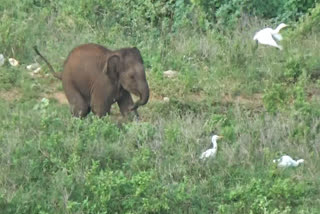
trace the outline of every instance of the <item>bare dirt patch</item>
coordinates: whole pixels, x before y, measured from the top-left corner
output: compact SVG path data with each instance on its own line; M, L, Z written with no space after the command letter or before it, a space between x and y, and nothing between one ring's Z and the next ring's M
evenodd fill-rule
M263 106L262 97L263 99L263 94L256 93L258 94L254 94L251 96L241 96L243 95L235 96L235 97L229 94L227 94L223 97L222 102L227 103L238 103L238 104L253 108L258 108Z
M64 93L59 91L60 92L55 92L51 94L49 94L45 97L50 98L52 98L58 101L58 103L63 104L68 104L68 101Z
M155 102L159 101L162 101L163 100L163 96L159 95L155 93L150 92L149 101L149 102L152 101L150 102L157 101Z
M52 97L56 99L60 104L68 104L68 101L64 93L62 92L57 92L53 94L52 93Z
M0 91L0 98L6 100L6 101L11 102L15 100L19 100L21 97L22 96L20 92L16 89L10 89L12 90L4 91Z
M316 85L310 85L307 89L306 94L307 92L307 95L308 101L317 100L317 101L320 100L320 88Z
M185 101L195 101L200 102L204 100L205 98L205 96L203 94L199 93L190 93L179 97ZM168 98L170 99L173 98L169 95L171 94L165 95L161 95L154 92L150 92L149 102L166 102L164 98ZM175 98L178 96L174 96Z

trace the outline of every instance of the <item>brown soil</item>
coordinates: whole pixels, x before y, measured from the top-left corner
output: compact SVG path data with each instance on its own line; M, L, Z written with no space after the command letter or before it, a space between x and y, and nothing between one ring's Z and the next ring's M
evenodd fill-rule
M242 96L244 95L236 96L232 96L231 94L227 94L222 97L221 103L226 104L236 103L240 105L243 105L250 108L258 108L263 106L262 99L263 94L254 94L251 96ZM57 87L53 86L49 93L43 94L43 97L52 98L56 100L61 104L69 104L63 91L55 91ZM21 94L18 89L14 89L16 88L6 91L0 91L0 99L3 99L9 102L11 102L15 100L19 100L21 98ZM200 93L195 93L193 94L189 94L184 96L184 100L203 101L204 95ZM150 94L149 102L163 102L163 99L165 96L152 92ZM309 99L311 99L314 97L318 97L320 93L318 88L314 87L312 90L308 91ZM139 99L136 97L134 97L134 100ZM169 97L170 100L170 96Z
M319 87L315 85L311 85L307 90L307 93L306 91L307 95L308 101L315 100L320 100L320 89Z
M3 99L9 102L11 102L15 100L19 100L21 97L21 96L20 92L16 89L12 89L8 91L1 91L0 94L0 99Z
M49 95L46 96L49 98L53 98L57 100L59 102L57 103L64 104L68 104L68 101L64 93L62 92L57 92L53 93Z
M258 93L257 94L253 94L253 95L249 97L250 96L240 96L242 95L236 96L234 97L229 94L225 95L222 100L222 102L227 104L228 103L237 103L241 105L243 105L249 107L257 108L263 106L262 99L263 95Z
M162 101L163 100L163 96L159 95L155 93L150 92L149 101L149 102L156 101Z

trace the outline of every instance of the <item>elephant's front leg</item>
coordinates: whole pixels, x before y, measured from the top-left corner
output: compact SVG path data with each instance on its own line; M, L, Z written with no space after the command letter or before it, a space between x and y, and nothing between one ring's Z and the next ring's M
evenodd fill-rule
M121 94L121 96L117 101L117 103L120 109L121 114L125 117L126 116L132 112L130 109L133 105L134 107L134 103L130 93L128 91L124 90L123 90ZM136 118L139 119L139 115L137 111L138 110L133 110L133 112Z
M109 115L110 114L111 104L111 103L101 101L91 102L91 106L92 112L100 118L107 115L107 114Z
M91 102L90 104L92 112L99 117L102 117L107 115L105 114L110 114L111 106L112 102L102 92L100 93L99 93L100 91L98 90L93 93L91 97Z

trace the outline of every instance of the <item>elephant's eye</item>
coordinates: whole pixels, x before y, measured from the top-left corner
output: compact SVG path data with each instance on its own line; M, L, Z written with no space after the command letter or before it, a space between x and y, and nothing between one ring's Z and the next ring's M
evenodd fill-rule
M129 77L133 80L134 79L134 75L132 75Z

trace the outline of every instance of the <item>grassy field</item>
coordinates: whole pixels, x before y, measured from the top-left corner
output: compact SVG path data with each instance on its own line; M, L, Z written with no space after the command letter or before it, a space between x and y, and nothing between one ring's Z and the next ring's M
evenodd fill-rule
M116 25L111 26L94 25L85 17L79 18L76 7L65 7L61 9L57 3L55 11L42 6L43 0L31 7L33 1L22 1L14 7L1 8L0 41L2 53L7 57L13 57L20 61L20 66L11 67L7 61L0 69L0 213L217 213L303 213L308 214L320 212L320 145L320 28L318 24L312 29L312 16L319 20L319 7L304 20L292 23L284 32L283 51L265 46L254 47L253 34L266 25L277 27L271 21L250 17L241 18L235 28L224 33L214 28L204 32L197 29L180 28L174 32L148 30L130 33L125 27ZM117 106L113 106L111 115L100 119L91 114L85 119L72 118L62 90L61 82L53 77L44 63L36 56L31 47L36 44L58 71L62 69L63 61L73 47L86 42L95 42L113 49L132 46L138 47L144 59L151 94L148 104L138 109L142 119L137 122L122 118ZM272 160L285 154L306 160L301 167L289 169L278 169ZM224 136L218 143L217 158L204 161L198 159L202 152L211 147L211 131ZM32 76L25 66L35 61L42 63L42 71ZM172 79L163 76L163 72L170 69L177 71L179 75ZM169 102L164 102L163 97L169 97ZM133 27L140 27L137 21Z

